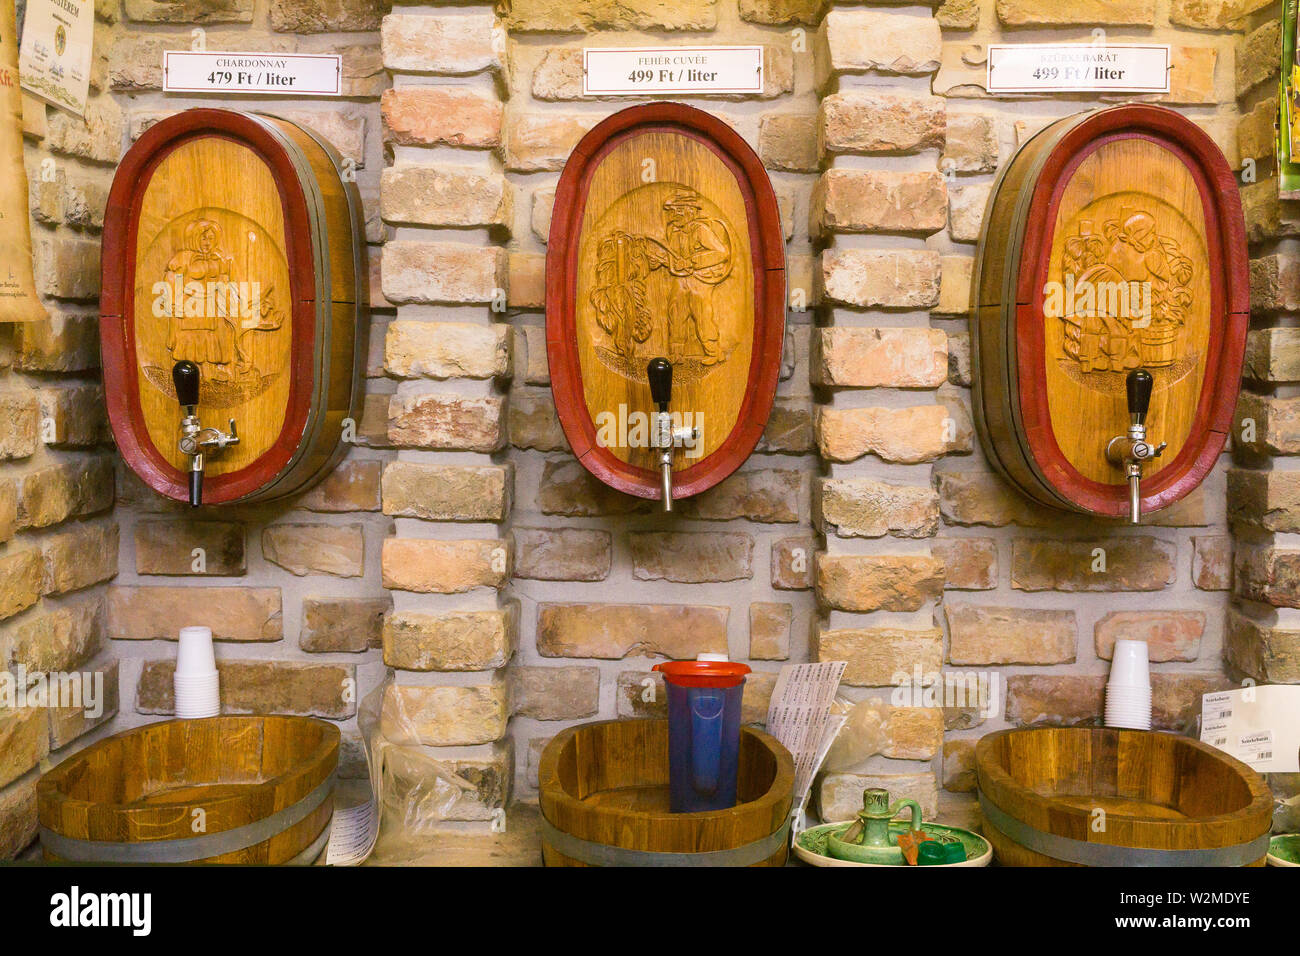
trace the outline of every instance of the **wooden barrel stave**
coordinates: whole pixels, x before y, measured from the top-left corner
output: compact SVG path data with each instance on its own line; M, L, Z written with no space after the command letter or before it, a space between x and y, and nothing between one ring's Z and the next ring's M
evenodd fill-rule
M789 848L785 828L792 802L793 764L789 753L769 735L748 727L742 729L737 806L729 810L675 815L668 810L668 737L666 720L619 720L586 724L564 731L548 744L539 767L540 801L545 826L560 832L543 836L543 860L550 866L586 866L590 864L562 852L553 844L568 837L598 845L583 852L598 853L603 846L649 854L708 854L748 846L768 838L771 845L751 852L772 851L751 865L783 866ZM686 865L681 859L652 859L639 865ZM620 857L610 865L638 865L634 859Z
M333 776L338 760L339 732L335 726L312 718L259 716L163 721L106 738L67 759L42 777L38 785L38 810L47 859L61 858L50 846L77 840L68 849L78 859L109 859L114 855L162 857L156 861L279 864L300 856L326 833L332 814ZM251 826L268 831L255 842L194 859L196 840L233 842L235 829ZM195 810L202 810L203 832L194 833ZM179 841L173 848L147 847L160 841ZM267 819L280 813L283 823L272 826ZM122 844L102 849L83 843Z

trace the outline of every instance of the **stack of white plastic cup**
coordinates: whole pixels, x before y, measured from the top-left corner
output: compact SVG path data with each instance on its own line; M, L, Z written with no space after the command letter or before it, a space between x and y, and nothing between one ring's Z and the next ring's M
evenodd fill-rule
M1146 730L1150 730L1152 713L1152 693L1149 674L1148 646L1145 641L1120 639L1115 642L1109 680L1106 687L1104 723L1107 727Z
M215 659L211 630L206 627L192 626L181 628L174 679L175 711L178 718L200 718L219 715L219 682Z

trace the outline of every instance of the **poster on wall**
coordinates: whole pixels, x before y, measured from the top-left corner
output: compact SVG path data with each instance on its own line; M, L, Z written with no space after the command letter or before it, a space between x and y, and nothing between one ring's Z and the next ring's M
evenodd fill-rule
M1300 67L1296 65L1297 32L1300 28L1300 19L1297 15L1300 0L1286 0L1283 13L1281 61L1279 99L1279 115L1277 121L1277 140L1278 176L1280 197L1284 199L1300 199L1300 165L1295 158L1295 146L1300 143Z
M94 0L27 0L18 67L22 88L44 102L79 116L84 115L88 93L93 44Z

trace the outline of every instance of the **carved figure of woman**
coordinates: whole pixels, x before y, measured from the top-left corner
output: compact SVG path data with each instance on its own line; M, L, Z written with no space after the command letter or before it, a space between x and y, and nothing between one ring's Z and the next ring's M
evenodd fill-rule
M167 346L175 361L186 359L201 365L205 377L214 380L230 380L233 376L232 366L236 358L236 329L228 315L211 313L207 304L217 298L206 294L212 283L227 289L232 281L234 261L222 251L220 226L212 220L199 218L186 225L183 238L183 248L170 259L166 268L166 281L173 286L179 284L184 291L183 300L173 303Z

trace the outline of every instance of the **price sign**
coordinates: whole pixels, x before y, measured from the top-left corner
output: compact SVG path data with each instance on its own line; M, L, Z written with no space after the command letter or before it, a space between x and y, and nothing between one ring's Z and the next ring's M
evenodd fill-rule
M341 94L341 56L336 54L320 55L299 54L168 51L164 54L164 91L194 93L217 92L229 94L324 95L336 96Z
M583 95L641 95L665 93L713 93L758 94L763 91L763 50L761 46L709 46L703 47L635 48L584 48Z
M1119 93L1163 93L1169 91L1170 47L1166 45L1031 44L989 45L986 89L991 93L1114 92Z

